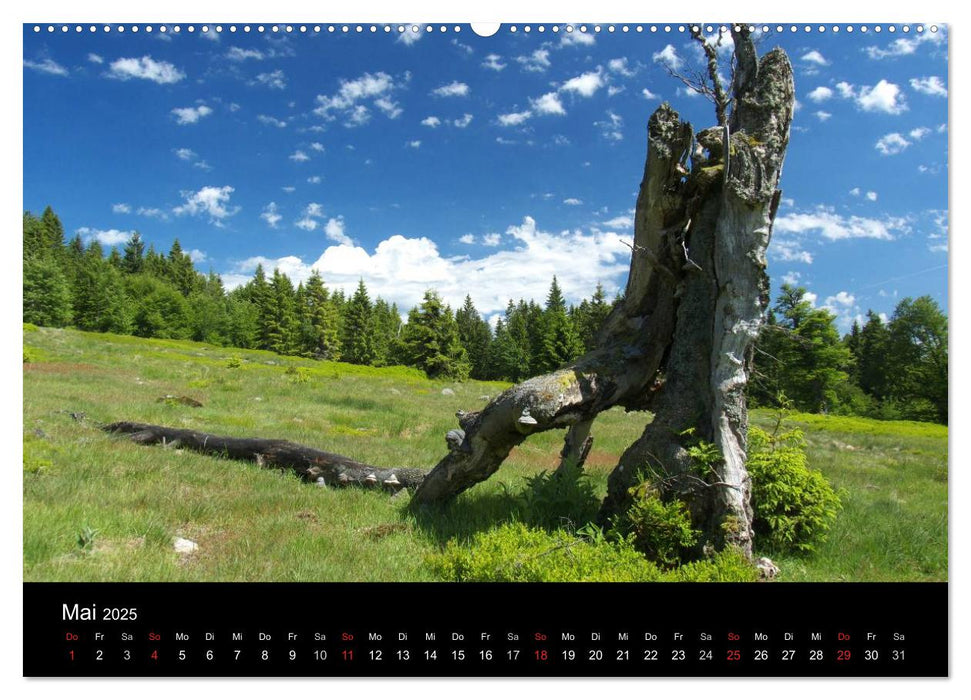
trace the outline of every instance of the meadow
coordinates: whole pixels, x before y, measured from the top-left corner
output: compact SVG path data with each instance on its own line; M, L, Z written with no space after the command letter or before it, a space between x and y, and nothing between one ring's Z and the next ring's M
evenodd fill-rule
M23 580L27 581L437 581L430 558L450 541L462 543L478 533L523 517L521 494L529 477L556 466L563 432L535 435L513 453L498 473L443 508L416 514L409 510L407 491L394 498L373 490L319 488L288 473L172 448L142 447L99 430L101 424L127 419L229 435L283 438L379 465L431 468L445 452L445 433L456 426L455 411L478 409L508 385L499 383L431 381L414 369L364 367L192 343L24 326ZM808 556L762 551L781 567L780 581L938 581L947 579L948 430L943 425L792 413L784 424L805 431L810 464L824 473L840 493L844 505L827 540ZM595 443L585 467L599 493L625 447L640 434L651 415L613 410L602 415L594 426ZM778 419L773 411L755 410L751 422L770 430ZM180 536L199 545L190 553L175 552L172 541ZM166 397L189 397L203 405L193 407Z

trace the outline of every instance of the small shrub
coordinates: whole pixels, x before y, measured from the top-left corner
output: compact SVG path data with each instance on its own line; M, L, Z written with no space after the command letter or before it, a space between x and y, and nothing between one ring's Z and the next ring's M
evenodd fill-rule
M580 466L568 464L561 470L554 472L544 471L537 475L527 478L527 487L520 496L522 507L523 517L530 525L548 529L553 529L566 526L575 527L588 523L595 518L599 507L599 501L593 484Z
M614 518L608 534L611 538L628 542L635 548L652 560L666 566L676 565L681 559L683 552L696 544L700 533L692 528L690 515L684 503L678 500L663 501L654 485L647 480L629 490L630 506L626 512Z
M289 366L285 371L285 376L290 383L297 384L305 383L309 382L311 378L311 374L309 369L304 367Z
M242 367L243 361L239 356L234 355L229 358L226 363L226 367L232 369L236 369Z
M759 542L778 551L793 550L804 552L812 551L817 543L823 540L832 525L841 506L840 499L822 473L809 467L805 450L806 444L801 430L794 430L773 436L754 426L749 431L748 469L752 482L753 525Z
M33 363L37 361L37 354L30 348L24 345L23 350L23 364Z
M447 581L468 582L641 582L665 581L674 582L744 582L757 580L757 570L739 551L731 549L718 553L714 557L665 571L649 561L628 542L610 541L597 526L586 526L576 533L559 530L550 531L530 528L521 523L508 523L490 531L479 533L469 542L450 541L442 553L431 557L430 564L439 576Z
M35 332L39 330L38 326L32 323L24 322L23 325L23 333Z
M82 553L86 553L92 550L96 537L99 533L99 531L88 526L84 526L78 533L76 542L78 547Z
M37 474L50 468L53 466L52 455L52 451L49 445L43 440L32 434L28 433L24 435L23 444L23 472L26 474Z

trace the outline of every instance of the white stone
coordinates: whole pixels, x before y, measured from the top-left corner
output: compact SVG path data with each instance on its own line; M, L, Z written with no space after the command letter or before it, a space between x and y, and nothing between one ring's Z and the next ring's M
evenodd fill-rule
M174 540L173 546L175 551L179 553L186 554L191 553L197 550L199 546L196 542L184 538L178 537Z

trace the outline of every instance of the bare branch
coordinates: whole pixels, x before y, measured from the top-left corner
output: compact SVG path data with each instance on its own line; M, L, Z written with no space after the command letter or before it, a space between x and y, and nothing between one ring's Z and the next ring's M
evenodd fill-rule
M717 50L707 39L704 35L700 25L691 27L691 37L700 44L707 58L708 79L711 81L718 125L723 126L727 125L726 110L729 104L729 99L722 84L719 72Z

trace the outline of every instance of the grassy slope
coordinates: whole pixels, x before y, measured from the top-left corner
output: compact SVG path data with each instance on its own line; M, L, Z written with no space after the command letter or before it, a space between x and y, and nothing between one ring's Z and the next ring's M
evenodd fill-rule
M444 452L444 433L455 426L454 411L479 408L504 385L479 382L456 384L429 381L416 371L399 368L377 370L190 343L43 329L25 331L24 345L35 361L24 365L24 580L426 580L434 578L424 559L451 537L464 537L517 515L513 495L523 489L524 477L555 465L562 433L548 433L529 439L494 478L465 494L443 512L416 518L406 510L406 500L366 491L319 489L280 472L177 450L141 447L97 431L95 423L131 419L235 435L281 437L382 465L432 466ZM790 420L806 430L812 462L843 490L845 507L827 543L811 558L774 557L787 580L944 580L947 568L947 429L939 426L798 415ZM641 431L647 415L612 411L598 419L588 469L600 490L622 451ZM196 553L182 557L171 550L174 536L188 537L201 545ZM165 394L192 396L205 405L198 409L156 401ZM81 552L77 534L87 527L98 531L90 551ZM304 382L285 372L289 366L306 367ZM771 415L754 411L754 422L770 426ZM226 366L233 355L244 360L238 369ZM77 423L70 412L85 412L86 420Z

